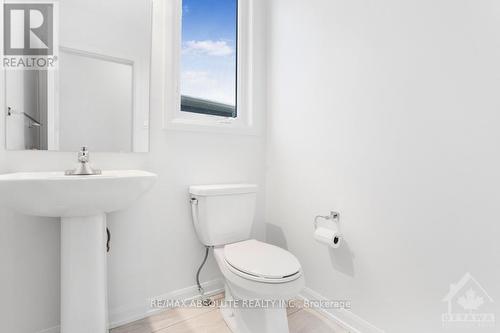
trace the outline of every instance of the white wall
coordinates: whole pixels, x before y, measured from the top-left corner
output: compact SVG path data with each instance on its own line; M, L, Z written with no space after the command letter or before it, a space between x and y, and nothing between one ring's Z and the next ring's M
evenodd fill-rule
M441 314L446 311L446 304L441 302L451 283L456 283L467 271L475 276L494 300L500 300L500 256L498 209L500 195L499 158L500 88L500 3L496 1L413 0L353 1L327 0L274 0L269 2L269 97L267 198L266 202L268 239L287 247L298 256L303 265L308 286L329 299L351 299L354 312L386 332L451 332L441 327ZM347 244L336 252L313 242L312 221L315 214L326 214L331 208L340 211ZM493 309L499 318L500 308L497 302ZM473 332L489 332L494 330L477 329Z
M151 152L147 154L117 154L95 153L90 156L95 166L105 169L145 169L159 174L159 180L154 189L128 210L110 216L109 223L112 233L112 247L109 259L109 301L111 320L116 320L117 314L143 307L148 298L190 286L195 285L195 273L203 257L203 248L197 239L192 225L188 201L187 188L190 184L226 183L235 182L253 182L263 187L264 136L223 135L188 132L165 131L161 129L163 100L162 81L162 36L156 33L154 46L151 110ZM33 333L59 324L59 222L16 215L0 209L0 332ZM64 170L72 167L77 156L73 153L10 151L3 151L3 117L0 117L0 172L9 172L29 170ZM263 8L260 0L256 2L257 28L256 32L255 105L257 112L263 112L265 105L264 65L263 38ZM258 205L258 212L254 229L256 237L263 239L263 220L264 210L262 193ZM202 276L202 280L207 281L220 276L215 264L212 258Z

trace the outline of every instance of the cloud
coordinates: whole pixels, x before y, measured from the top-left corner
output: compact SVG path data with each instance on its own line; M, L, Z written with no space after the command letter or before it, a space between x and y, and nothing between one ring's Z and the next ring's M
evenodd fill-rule
M200 71L186 70L181 73L181 93L188 96L201 98L233 105L235 104L235 93L234 78L230 77L218 76L206 71Z
M191 71L190 70L182 72L181 76L181 80L188 83L193 84L205 84L207 85L212 84L216 81L211 78L209 73L205 71Z
M226 43L228 42L219 40L220 41L207 40L197 41L194 40L186 42L183 49L183 53L188 54L204 55L213 56L228 56L233 54L234 52L233 48Z

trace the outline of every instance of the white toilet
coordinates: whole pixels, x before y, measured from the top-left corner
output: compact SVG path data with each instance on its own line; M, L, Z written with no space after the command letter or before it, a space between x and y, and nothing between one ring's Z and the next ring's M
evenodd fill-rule
M225 279L226 301L235 300L234 306L221 309L225 321L234 333L289 333L284 301L295 298L304 286L304 280L300 263L294 255L284 249L265 243L250 238L252 225L254 219L257 185L239 184L237 185L217 185L191 186L189 190L191 198L193 221L199 239L206 246L213 246L216 260Z

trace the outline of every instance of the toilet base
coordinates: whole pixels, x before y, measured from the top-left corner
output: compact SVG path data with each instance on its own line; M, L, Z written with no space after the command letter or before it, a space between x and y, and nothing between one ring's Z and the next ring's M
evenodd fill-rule
M220 310L225 321L228 326L233 333L253 333L257 332L262 333L289 333L288 321L287 317L286 308L282 307L264 308L249 308L239 307L235 308L223 307ZM233 301L233 296L226 283L225 290L225 297L226 301Z

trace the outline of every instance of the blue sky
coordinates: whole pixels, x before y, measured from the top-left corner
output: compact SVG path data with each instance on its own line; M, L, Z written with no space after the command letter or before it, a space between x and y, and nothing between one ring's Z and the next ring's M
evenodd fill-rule
M235 76L236 56L236 34L237 0L183 0L182 47L181 82L181 94L213 100L234 105L236 97L236 80Z

